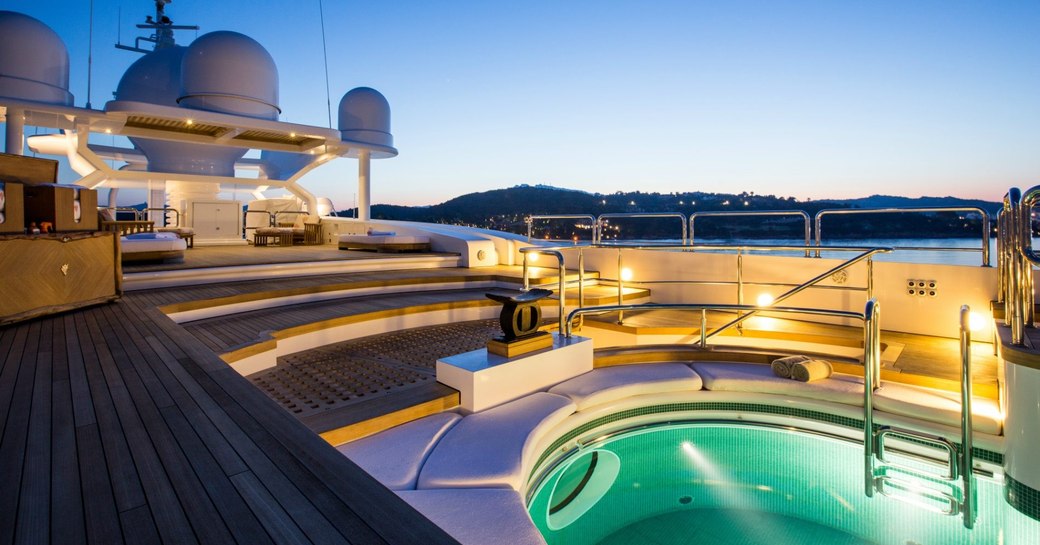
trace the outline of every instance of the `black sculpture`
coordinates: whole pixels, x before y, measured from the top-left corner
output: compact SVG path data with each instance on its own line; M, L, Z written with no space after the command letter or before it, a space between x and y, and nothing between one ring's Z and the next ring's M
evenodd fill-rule
M552 342L551 334L538 330L542 313L537 302L553 293L549 290L536 288L516 295L497 293L485 293L488 298L503 304L499 320L504 335L494 339L488 343L488 350L492 353L509 357L551 346Z

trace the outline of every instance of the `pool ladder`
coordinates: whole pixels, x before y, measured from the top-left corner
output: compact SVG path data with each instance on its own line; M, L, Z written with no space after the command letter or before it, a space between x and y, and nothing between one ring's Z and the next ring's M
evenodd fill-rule
M960 446L943 437L890 426L873 426L873 393L880 385L880 363L877 331L867 331L864 382L865 493L869 498L877 493L953 516L961 515L965 528L973 528L977 513L975 485L973 470L973 451L971 397L971 365L970 332L968 325L969 308L965 305L961 309L960 332L962 365L961 384L962 409ZM947 467L944 473L931 472L886 458L885 438L898 439L943 450L947 456Z

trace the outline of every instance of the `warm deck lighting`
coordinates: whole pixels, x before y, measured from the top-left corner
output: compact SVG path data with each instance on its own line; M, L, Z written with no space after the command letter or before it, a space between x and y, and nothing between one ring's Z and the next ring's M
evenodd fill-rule
M539 257L539 253L535 252L529 252L525 254L528 258L528 262L534 263L538 261Z
M194 123L193 119L186 119L185 123L186 123L187 126L192 126Z
M626 282L631 281L633 277L633 271L629 268L622 268L620 274L621 280Z
M986 319L983 315L976 312L969 312L969 327L970 331L975 332L983 331L986 327L987 323Z
M773 296L767 293L763 293L758 296L756 302L757 302L757 306L762 307L766 307L771 305L775 300Z

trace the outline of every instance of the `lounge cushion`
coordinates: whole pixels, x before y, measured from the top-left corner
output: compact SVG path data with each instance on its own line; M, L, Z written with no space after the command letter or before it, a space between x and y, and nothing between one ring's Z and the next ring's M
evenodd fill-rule
M960 393L886 381L874 394L874 406L877 410L947 425L959 428L961 415ZM985 398L972 397L972 426L974 430L998 436L1002 430L1002 416L997 401Z
M339 446L338 450L387 487L393 490L406 490L415 488L421 467L437 443L449 429L459 422L462 417L455 413L439 413L395 427L372 436Z
M182 251L186 249L186 242L173 233L165 233L146 232L142 233L136 233L121 237L121 253L155 252Z
M862 406L863 390L862 377L834 373L831 377L806 383L778 377L774 375L769 365L740 363L713 363L697 362L690 365L702 378L705 389L716 391L757 392L816 399L853 405Z
M425 244L431 242L428 236L411 236L387 234L389 235L342 235L338 238L340 243L355 243L367 245L417 244Z
M575 411L575 404L568 398L546 392L538 392L493 408L466 416L447 433L436 446L421 470L417 484L417 489L444 488L509 488L520 490L524 477L524 462L533 463L534 453L529 452L546 432Z
M503 543L514 545L526 545L545 544L544 540L531 520L518 492L510 489L433 489L397 492L400 497L464 545L481 545Z
M576 405L578 410L636 395L653 394L680 391L694 391L702 389L703 383L701 377L686 364L678 363L656 363L650 364L624 365L598 368L552 387L549 392L570 398Z

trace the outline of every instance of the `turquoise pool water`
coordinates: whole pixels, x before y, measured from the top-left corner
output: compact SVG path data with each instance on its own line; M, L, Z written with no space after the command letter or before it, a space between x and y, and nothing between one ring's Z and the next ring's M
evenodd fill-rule
M913 494L914 504L881 495L868 498L863 490L862 446L838 439L784 429L741 425L700 423L663 426L625 433L575 452L542 479L528 505L529 512L548 544L667 544L690 543L733 544L949 545L956 544L1029 545L1040 544L1040 523L1014 510L1003 500L1003 484L988 478L977 477L978 516L973 530L966 529L960 517L935 512L946 505L935 493Z

